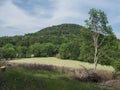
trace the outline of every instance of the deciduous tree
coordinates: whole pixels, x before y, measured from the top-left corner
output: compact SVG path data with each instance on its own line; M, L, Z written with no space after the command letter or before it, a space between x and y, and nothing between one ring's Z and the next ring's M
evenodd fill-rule
M111 26L108 25L108 22L106 14L102 11L101 10L91 9L89 12L90 17L89 18L89 19L85 21L87 26L91 32L92 38L93 38L94 50L94 66L95 64L94 69L96 72L96 68L98 63L99 57L105 54L105 52L106 48L110 46L110 39L111 41L114 36L114 34L113 34Z

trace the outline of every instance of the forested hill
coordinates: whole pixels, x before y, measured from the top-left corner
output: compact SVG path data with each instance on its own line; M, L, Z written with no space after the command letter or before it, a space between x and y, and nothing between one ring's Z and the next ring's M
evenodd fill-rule
M80 29L84 27L76 24L60 24L62 25L58 25L45 28L33 34L51 34L55 35L58 34L56 35L67 34L79 34L80 33Z
M89 30L82 26L74 24L60 24L62 25L58 25L45 28L35 33L27 34L23 36L5 37L1 37L0 40L0 58L3 59L21 58L30 57L47 57L54 56L65 59L72 59L85 61L89 62L93 62L93 56L94 52L93 45L93 40L92 38ZM110 46L107 46L107 48L104 53L108 53L104 55L99 58L102 59L99 63L106 64L111 64L111 62L115 59L120 58L119 55L120 50L119 49L117 44L119 43L116 38L112 38L114 39L110 42ZM109 59L109 63L108 61Z
M38 42L41 43L47 43L49 42L55 44L60 44L75 40L79 40L81 39L82 41L83 37L82 37L85 32L86 32L86 36L88 32L88 30L87 30L82 26L74 24L60 24L62 25L58 25L45 28L35 33L27 34L23 36L6 37L1 37L0 40L0 45L1 47L8 43L10 43L16 46L19 46L20 45L29 47L31 44L38 43Z
M83 38L79 36L83 35L84 32L83 31L84 27L79 25L73 24L60 24L62 25L53 26L45 28L35 33L26 35L25 37L30 37L30 43L29 41L30 45L32 42L32 44L36 42L45 43L52 42L50 43L56 44L60 44L65 43L70 41L82 39Z

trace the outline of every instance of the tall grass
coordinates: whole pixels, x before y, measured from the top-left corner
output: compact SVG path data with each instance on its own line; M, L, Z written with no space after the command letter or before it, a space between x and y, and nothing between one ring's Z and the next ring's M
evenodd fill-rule
M87 69L93 69L94 67L94 65L89 63L77 61L71 60L64 60L53 57L50 57L46 58L29 58L21 59L17 60L19 59L10 61L8 62L21 63L25 63L34 64L38 64L53 65L62 67L75 68L73 69L83 68L83 67ZM114 68L110 66L107 66L98 64L97 67L98 70L103 70L114 71Z
M59 72L52 70L51 71L47 70L40 69L27 67L16 67L16 68L8 70L5 72L0 72L0 90L103 90L99 88L95 83L85 82L80 82L78 81L67 77L63 74Z

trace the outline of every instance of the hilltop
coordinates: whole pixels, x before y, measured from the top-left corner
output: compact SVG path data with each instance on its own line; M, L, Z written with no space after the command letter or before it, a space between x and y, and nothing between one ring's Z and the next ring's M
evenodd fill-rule
M83 26L75 24L60 24L62 25L50 26L52 27L47 27L38 31L39 32L31 33L27 34L23 36L15 36L11 37L5 36L7 37L1 37L0 40L1 43L0 46L6 45L4 44L8 43L12 43L14 45L24 45L22 46L26 45L26 42L28 46L37 42L42 43L46 43L50 42L56 44L63 44L61 43L72 41L70 40L75 39L79 37L84 33L83 29L86 29ZM81 38L83 37L79 38L79 39L83 39ZM2 41L3 40L5 41Z

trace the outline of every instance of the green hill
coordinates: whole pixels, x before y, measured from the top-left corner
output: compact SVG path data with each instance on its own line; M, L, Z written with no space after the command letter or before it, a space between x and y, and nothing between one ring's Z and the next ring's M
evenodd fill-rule
M85 29L84 27L79 25L73 24L60 24L62 25L58 25L45 28L35 33L27 34L23 36L6 37L1 37L0 40L0 44L1 42L0 46L4 46L6 43L10 43L17 46L18 45L28 46L32 44L37 42L38 44L38 42L41 43L46 43L50 42L56 44L60 44L66 42L72 41L72 40L77 38L81 36L82 37L78 39L82 39L83 33L84 33L83 29Z
M28 34L22 36L18 36L8 37L8 36L0 38L0 58L3 59L21 58L32 57L48 57L55 56L64 59L72 59L90 62L93 62L93 56L94 52L93 45L93 40L90 33L89 29L86 28L80 25L74 24L60 24L62 25L58 25L45 28L37 32ZM110 44L105 51L103 56L102 56L99 58L103 60L100 60L99 63L104 64L110 65L113 61L115 59L116 59L120 58L119 55L119 51L120 51L118 46L119 40L115 39L117 38L112 38L110 42L107 43L111 43ZM103 37L103 35L100 36Z

